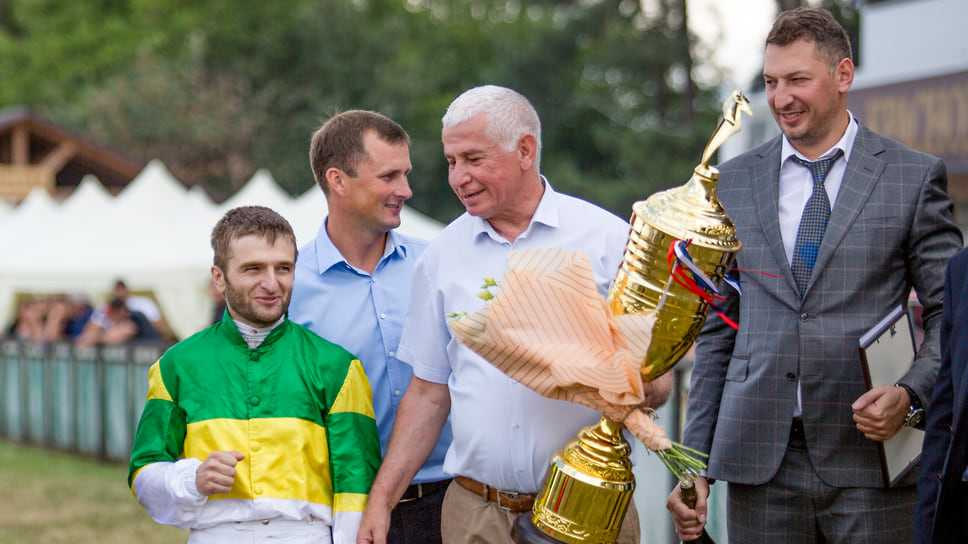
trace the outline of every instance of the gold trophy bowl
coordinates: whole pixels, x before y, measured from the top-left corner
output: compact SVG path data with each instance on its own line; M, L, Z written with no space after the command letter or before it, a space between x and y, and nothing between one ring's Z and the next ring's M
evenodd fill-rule
M629 237L622 264L611 284L607 299L613 315L658 312L651 343L640 369L644 381L651 381L671 369L688 350L698 335L709 309L709 302L672 279L669 262L670 248L678 241L689 241L688 252L695 266L718 287L730 268L741 245L735 234L735 228L716 196L717 170L707 162L724 141L740 130L740 112L752 113L743 93L735 92L723 106L724 116L707 144L701 161L685 185L657 193L634 204ZM613 544L616 540L635 486L629 458L631 447L622 434L623 426L603 417L598 424L584 429L552 458L544 489L538 495L531 514L522 515L512 528L512 538L519 543L563 542L570 544Z
M671 244L678 240L690 240L688 251L694 262L717 286L728 271L741 244L735 235L735 228L716 197L715 188L719 173L700 164L687 184L655 194L634 204L629 238L622 264L609 289L608 300L613 315L658 311L652 342L640 369L645 381L652 381L672 368L690 348L702 327L710 304L670 278L670 269L667 263Z

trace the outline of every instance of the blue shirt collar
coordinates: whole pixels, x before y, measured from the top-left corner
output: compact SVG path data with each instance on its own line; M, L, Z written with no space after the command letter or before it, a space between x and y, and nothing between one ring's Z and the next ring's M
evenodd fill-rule
M317 273L321 275L334 266L342 264L350 266L330 238L326 229L328 217L324 220L315 239L317 258ZM389 235L380 264L390 258L406 259L407 253L407 242L394 230L389 231Z

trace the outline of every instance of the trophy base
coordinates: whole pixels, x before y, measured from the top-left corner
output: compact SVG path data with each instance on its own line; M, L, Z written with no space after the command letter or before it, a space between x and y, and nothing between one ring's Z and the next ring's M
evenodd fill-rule
M537 495L532 511L525 522L519 519L516 526L528 543L598 544L614 544L618 537L635 485L629 458L631 447L622 434L622 426L602 417L598 424L582 429L576 438L554 455L545 478L544 489ZM534 531L526 530L533 525Z
M511 534L512 541L518 544L565 544L564 542L544 533L537 528L533 522L531 513L523 513L515 522L512 527Z
M535 525L532 520L532 513L526 512L519 517L512 526L511 535L512 540L517 544L564 544L563 541L554 538L540 531Z

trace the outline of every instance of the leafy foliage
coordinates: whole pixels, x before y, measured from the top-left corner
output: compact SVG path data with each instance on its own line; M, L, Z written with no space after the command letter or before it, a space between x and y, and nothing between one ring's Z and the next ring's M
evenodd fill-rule
M449 102L464 89L487 82L516 88L534 102L543 122L543 170L557 188L601 204L626 217L633 202L657 190L683 183L689 176L718 117L717 89L695 89L683 0L656 0L647 14L635 0L295 0L285 1L93 0L85 3L47 0L8 0L0 11L0 72L8 76L0 90L0 106L23 104L142 159L160 157L182 181L201 184L215 197L222 200L246 182L258 168L267 168L285 189L296 195L314 186L308 162L308 137L334 111L357 108L378 110L400 122L412 135L414 208L446 222L463 210L446 183L446 164L440 153L440 118Z

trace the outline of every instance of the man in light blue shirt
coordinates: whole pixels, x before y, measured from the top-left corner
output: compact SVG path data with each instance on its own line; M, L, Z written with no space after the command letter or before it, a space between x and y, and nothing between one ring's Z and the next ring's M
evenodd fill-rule
M403 203L413 195L406 178L411 169L408 134L395 122L375 112L353 110L334 115L312 137L310 156L314 177L326 196L329 212L315 239L299 249L289 318L345 348L361 360L373 391L373 401L382 453L386 453L400 401L412 378L412 368L396 358L407 308L414 262L427 246L427 242L397 233ZM390 541L407 544L440 542L440 509L449 478L442 471L443 458L451 441L450 427L446 425L424 466L420 468L391 517Z

